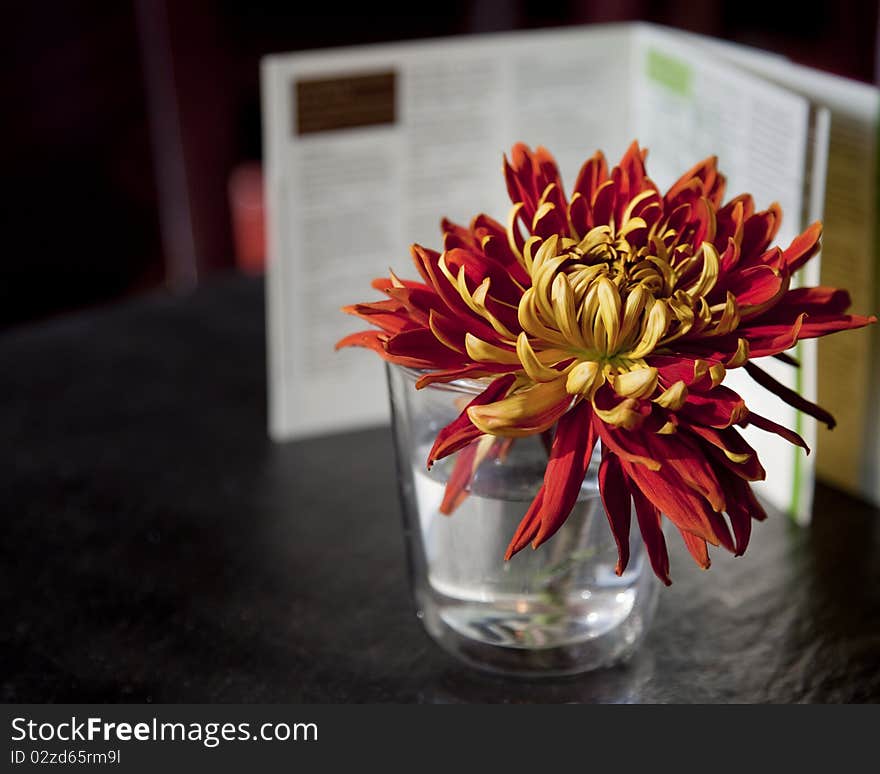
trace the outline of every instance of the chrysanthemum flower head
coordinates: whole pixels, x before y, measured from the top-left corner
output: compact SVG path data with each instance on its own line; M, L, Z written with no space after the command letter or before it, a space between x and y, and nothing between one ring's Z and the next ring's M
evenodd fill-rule
M725 184L714 157L697 164L663 194L646 175L645 152L635 142L610 172L601 152L586 161L568 198L555 162L546 149L516 145L503 166L512 206L506 225L480 214L467 228L443 220L443 253L414 245L411 252L422 281L379 279L373 283L388 299L345 308L379 328L348 336L338 344L367 346L392 362L424 371L416 386L465 378L485 380L485 388L437 438L428 463L470 447L486 435L504 438L553 434L544 482L510 543L508 558L530 543L536 548L562 526L575 502L596 444L601 444L600 492L619 551L618 573L627 565L633 511L657 576L669 583L669 564L660 514L672 520L698 564L709 567L707 543L742 555L750 538L751 520L766 517L748 483L765 477L757 456L736 428L751 424L807 448L798 434L749 410L739 395L722 384L727 370L740 367L789 404L833 426L832 415L783 386L752 361L770 355L793 363L785 352L800 340L869 324L877 318L845 314L850 302L847 291L823 287L790 289L792 274L818 252L822 226L815 222L785 248L772 244L783 216L777 204L758 212L748 193L724 202ZM472 465L473 453L461 455L460 464Z

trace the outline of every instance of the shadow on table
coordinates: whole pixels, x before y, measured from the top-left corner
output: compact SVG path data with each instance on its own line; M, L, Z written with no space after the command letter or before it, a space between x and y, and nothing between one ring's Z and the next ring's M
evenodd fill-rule
M445 704L474 703L623 703L638 703L644 685L654 674L654 657L650 651L641 651L628 664L583 675L564 678L529 680L490 675L461 669L450 669L440 674L435 685L426 689L420 698L424 703Z

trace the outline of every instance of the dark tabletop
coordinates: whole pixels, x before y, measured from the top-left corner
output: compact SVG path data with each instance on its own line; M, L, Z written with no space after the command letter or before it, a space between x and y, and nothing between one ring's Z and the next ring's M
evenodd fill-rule
M0 548L0 700L8 702L832 702L880 700L880 512L827 487L818 487L812 528L799 530L779 515L756 527L748 553L738 560L717 554L708 574L696 568L677 541L672 541L673 587L663 590L656 619L643 648L629 665L572 679L538 682L506 680L471 671L441 652L421 629L410 602L389 432L386 428L277 445L267 439L263 292L260 281L228 278L185 297L156 296L0 334L0 422L4 435Z

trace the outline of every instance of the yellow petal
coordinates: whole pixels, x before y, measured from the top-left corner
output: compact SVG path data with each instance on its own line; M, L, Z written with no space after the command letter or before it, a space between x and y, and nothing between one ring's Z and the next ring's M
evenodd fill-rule
M429 310L429 327L434 335L440 342L454 351L461 352L461 346L459 341L452 340L446 337L437 324L437 319L438 315L435 310Z
M636 346L627 356L632 359L638 359L644 357L652 352L661 338L665 333L669 323L669 309L666 303L660 300L655 300L649 312L644 325L644 331L641 338Z
M683 292L677 291L675 296L668 300L669 309L678 322L678 326L673 326L671 331L668 336L662 340L669 341L684 335L690 331L694 324L695 316L691 301Z
M622 217L622 223L627 225L632 217L633 212L636 206L646 199L657 195L655 191L651 189L647 189L636 196L630 201L625 210ZM643 220L641 224L646 225Z
M519 360L528 376L535 382L548 382L560 378L560 372L544 365L539 359L532 347L525 332L521 332L518 338L516 347Z
M511 339L515 338L515 334L508 329L488 308L486 304L486 298L488 294L490 286L490 278L486 277L473 293L471 306L474 310L488 321L499 335L507 339ZM506 306L513 311L514 307L496 299L496 303L502 306Z
M584 343L586 349L599 349L594 338L594 327L595 319L598 313L599 300L597 287L595 283L587 291L581 306L581 337Z
M499 443L496 438L490 435L482 435L477 443L477 447L471 468L474 473L491 451L494 444Z
M522 202L514 204L509 211L507 225L507 235L509 247L526 272L530 272L531 268L531 263L521 254L517 245L517 241L514 236L518 228L517 222L520 211L524 206Z
M618 289L612 281L605 276L601 276L596 281L599 303L599 313L604 331L605 341L596 341L597 345L606 352L612 352L616 351L620 330L621 301Z
M735 463L740 464L747 462L754 455L747 453L737 453L729 450L721 446L723 452L728 459Z
M601 419L607 423L630 430L639 426L644 420L644 416L636 410L639 404L635 399L627 398L622 401L611 409L601 409L593 404L594 411Z
M530 236L526 241L523 248L523 263L527 273L531 276L534 258L533 253L534 247L542 242L541 238L537 236Z
M566 276L560 273L553 280L551 292L551 297L559 330L570 344L576 347L581 347L585 346L580 334L580 330L577 321L578 310L575 304L574 294Z
M539 206L534 215L532 225L532 231L536 231L542 218L556 208L552 202L545 202Z
M545 325L541 315L536 307L535 298L535 288L529 288L524 293L518 308L518 321L523 330L533 337L544 341L562 346L566 343L564 337L556 330L552 329Z
M728 368L734 368L742 366L749 358L750 349L748 341L743 338L739 338L738 341L737 352L724 364Z
M680 380L673 384L653 401L664 408L674 411L676 411L682 407L686 401L688 395L688 391L684 381Z
M700 278L692 285L687 290L687 294L692 298L699 298L708 294L718 280L718 273L721 267L721 260L715 247L711 242L703 242L700 251L703 256L703 270L700 274Z
M468 415L475 426L486 433L509 437L522 437L546 430L555 423L571 404L570 396L565 391L565 378L562 377L552 382L539 383L494 403L472 406L468 410Z
M559 238L554 234L544 240L541 246L535 254L533 259L532 270L532 276L540 272L543 264L554 257L556 257Z
M613 388L619 396L631 398L643 398L652 394L656 390L658 373L656 368L647 367L645 368L637 368L631 371L619 373L614 377Z
M726 370L724 366L718 362L709 367L709 372L712 382L712 388L716 387L721 384L726 374Z
M495 363L519 365L520 361L515 352L502 348L484 341L468 332L465 336L465 344L467 353L471 359L477 362Z
M566 391L573 395L582 394L589 397L603 384L605 380L601 365L594 361L581 361L571 368L568 374L566 382Z
M712 335L724 335L734 330L739 325L740 317L738 306L735 296L728 290L726 297L726 301L722 311L721 317L715 327L712 331Z
M621 341L625 342L633 338L637 330L642 313L649 297L648 293L642 285L636 285L627 296L624 308L623 321L621 326L620 335Z

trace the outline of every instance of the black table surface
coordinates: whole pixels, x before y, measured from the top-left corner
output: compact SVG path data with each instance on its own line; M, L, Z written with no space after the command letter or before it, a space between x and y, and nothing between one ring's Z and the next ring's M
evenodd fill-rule
M541 681L507 680L471 670L440 651L423 631L410 601L389 431L384 428L277 445L267 439L263 288L260 281L230 277L184 297L157 295L0 334L0 423L6 440L2 478L0 701L13 702L854 702L880 700L880 512L823 485L818 485L812 527L799 529L777 514L756 527L748 554L736 560L716 552L710 572L697 570L676 539L671 551L674 586L662 591L656 619L641 651L628 665L573 678Z

